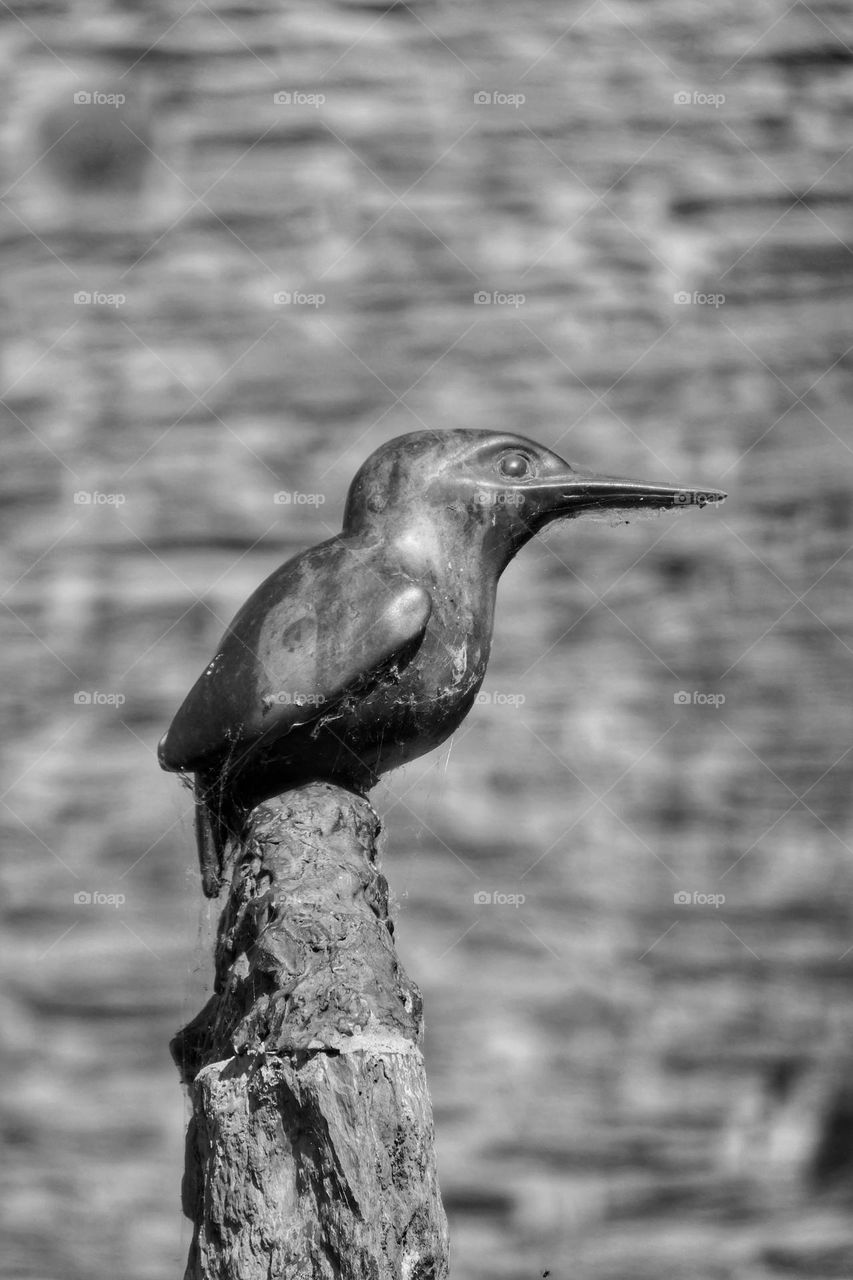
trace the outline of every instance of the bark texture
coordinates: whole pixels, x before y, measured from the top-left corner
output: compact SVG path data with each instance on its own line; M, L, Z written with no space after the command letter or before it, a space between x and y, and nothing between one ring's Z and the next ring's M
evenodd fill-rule
M330 784L313 783L260 806L252 816L217 935L215 993L202 1011L172 1042L172 1053L192 1094L193 1116L188 1129L183 1203L195 1230L184 1280L440 1280L448 1275L448 1238L435 1170L433 1121L420 1045L422 1018L420 993L396 961L386 884L377 864L378 819L368 801Z

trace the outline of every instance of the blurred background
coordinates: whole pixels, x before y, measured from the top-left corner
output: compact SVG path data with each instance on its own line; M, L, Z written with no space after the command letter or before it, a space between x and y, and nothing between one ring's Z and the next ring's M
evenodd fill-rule
M422 3L194 0L186 6L120 0L2 5L2 419L5 546L1 648L4 714L2 1001L2 1276L22 1280L152 1280L181 1275L191 1234L178 1203L187 1112L167 1040L206 1000L216 908L201 899L187 791L157 768L154 745L242 599L281 561L338 530L347 483L365 455L394 435L426 426L514 429L598 470L728 489L726 507L630 522L559 525L524 551L502 580L491 667L479 704L448 747L377 787L401 958L426 997L426 1047L455 1280L797 1280L853 1276L851 724L851 430L853 12L838 0L648 0Z

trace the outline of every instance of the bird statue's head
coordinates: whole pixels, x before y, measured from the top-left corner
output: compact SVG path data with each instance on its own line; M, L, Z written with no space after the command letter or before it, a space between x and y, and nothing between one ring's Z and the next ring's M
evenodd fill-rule
M463 429L443 431L422 431L400 436L383 445L365 461L350 486L344 518L344 534L371 534L426 547L444 545L443 528L453 538L462 533L471 541L477 541L502 569L521 546L550 522L596 511L678 508L724 501L725 493L602 475L570 464L550 450L520 435Z

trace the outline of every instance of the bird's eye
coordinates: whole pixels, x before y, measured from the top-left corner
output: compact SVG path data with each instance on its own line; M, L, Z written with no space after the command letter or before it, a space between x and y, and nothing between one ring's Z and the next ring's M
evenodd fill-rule
M530 462L522 453L510 453L503 456L499 464L499 471L508 478L517 479L525 477L530 472Z

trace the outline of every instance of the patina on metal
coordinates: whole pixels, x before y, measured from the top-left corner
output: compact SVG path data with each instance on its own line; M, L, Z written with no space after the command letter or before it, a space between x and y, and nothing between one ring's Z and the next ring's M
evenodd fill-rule
M218 895L228 839L238 836L244 817L262 800L313 780L333 781L363 795L386 772L435 748L453 733L469 711L483 682L490 651L497 583L503 570L526 542L549 523L594 510L665 509L723 501L725 493L598 475L570 465L550 450L518 435L469 430L419 431L389 441L368 458L350 484L341 534L285 562L251 595L226 631L210 664L190 691L158 749L163 769L194 774L197 840L205 894Z

